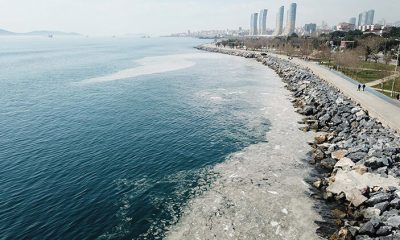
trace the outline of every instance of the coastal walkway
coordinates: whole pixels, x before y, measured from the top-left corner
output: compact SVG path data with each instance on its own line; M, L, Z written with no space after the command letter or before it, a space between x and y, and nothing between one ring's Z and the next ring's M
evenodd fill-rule
M372 117L375 117L385 125L386 125L400 133L400 101L392 99L384 95L369 87L367 87L365 92L356 90L359 83L337 72L322 66L315 62L307 61L298 58L294 58L290 61L300 66L308 68L319 77L337 88L344 94L367 110ZM270 55L283 59L288 60L289 57L270 53Z

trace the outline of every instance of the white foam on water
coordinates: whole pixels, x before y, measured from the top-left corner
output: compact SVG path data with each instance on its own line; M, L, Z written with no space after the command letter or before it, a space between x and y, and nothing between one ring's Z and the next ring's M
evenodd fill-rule
M218 59L224 57L217 54L207 53L194 53L192 54L179 54L162 56L146 57L135 61L139 66L132 68L122 70L108 75L91 78L83 80L78 83L85 84L89 84L105 82L119 80L152 74L156 74L180 70L192 67L196 64L195 60L200 59Z
M297 121L301 120L301 116L296 113L292 105L285 95L289 94L276 74L254 61L255 70L259 68L264 70L262 75L268 83L267 88L261 90L254 96L260 103L257 109L266 108L269 112L261 112L271 123L270 129L267 133L267 141L251 145L241 151L231 154L224 163L217 164L212 170L219 176L206 191L189 200L177 223L169 228L166 233L166 239L298 239L303 240L320 239L316 234L317 226L314 222L321 219L312 207L314 203L304 190L303 180L309 173L307 168L301 160L307 157L305 153L312 149L307 145L307 141L312 139L312 135L299 130ZM247 116L251 119L255 116ZM264 93L269 93L266 97Z

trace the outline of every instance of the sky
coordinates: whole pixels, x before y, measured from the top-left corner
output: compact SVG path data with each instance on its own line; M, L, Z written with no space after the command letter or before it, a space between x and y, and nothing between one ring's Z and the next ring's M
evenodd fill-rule
M238 27L249 28L250 14L264 8L268 9L267 28L274 28L277 10L282 5L286 6L285 12L291 2L297 2L297 26L301 26L307 23L316 23L320 25L322 21L326 21L330 26L342 21L346 21L351 17L357 17L358 13L372 8L376 10L375 15L375 21L385 18L387 22L400 21L400 0L299 0L295 1L281 0L0 0L0 28L16 32L26 32L36 30L56 30L70 32L76 32L87 35L99 36L118 35L141 33L153 35L161 35L178 32L217 29L237 29Z

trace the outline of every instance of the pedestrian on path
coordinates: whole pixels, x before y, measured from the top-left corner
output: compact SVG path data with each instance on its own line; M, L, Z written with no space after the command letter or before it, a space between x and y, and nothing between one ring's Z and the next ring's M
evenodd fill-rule
M358 88L357 91L360 91L361 87L361 84L358 84Z
M362 90L365 91L365 89L366 85L364 83L362 86Z

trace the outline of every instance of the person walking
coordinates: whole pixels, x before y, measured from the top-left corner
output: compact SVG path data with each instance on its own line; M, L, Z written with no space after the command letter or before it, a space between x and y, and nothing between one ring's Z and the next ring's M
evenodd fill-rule
M361 84L358 84L358 88L357 91L360 91L361 87Z
M364 83L362 86L362 90L365 91L365 89L366 85Z

